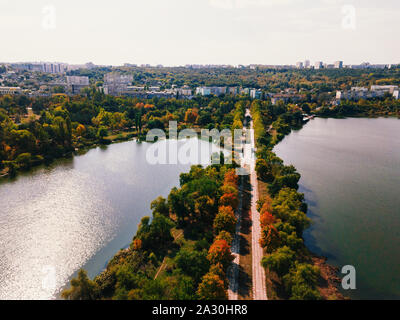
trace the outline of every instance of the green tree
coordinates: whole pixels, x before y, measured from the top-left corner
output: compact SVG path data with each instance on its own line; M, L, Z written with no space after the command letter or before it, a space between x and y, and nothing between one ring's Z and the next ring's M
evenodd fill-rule
M190 248L182 248L178 253L175 259L176 264L178 268L182 270L185 274L193 278L196 283L200 281L203 275L208 271L209 267L209 263L207 259L207 251L197 251Z
M71 280L71 288L67 289L62 292L62 298L69 300L96 300L98 291L97 284L89 279L85 270L81 269L78 274L78 277Z
M266 160L262 159L258 159L256 162L256 168L257 176L263 181L268 182L272 181L273 177L272 169L271 167Z
M168 217L169 215L169 207L167 202L166 199L160 196L161 197L159 197L151 203L151 208L153 211L153 215L156 213L158 213L164 216Z
M235 232L237 220L231 207L221 207L218 214L217 215L214 220L213 226L214 230L215 233L218 234L222 231L226 231L232 234Z
M216 240L224 240L230 245L232 244L233 238L231 234L231 233L228 232L223 230L223 231L220 232L216 238Z
M288 273L290 267L294 260L295 253L288 247L284 246L273 253L267 256L262 259L262 266L276 272L280 277Z
M100 138L98 139L103 140L105 136L106 137L108 135L108 131L107 128L102 126L102 127L99 128L97 132L97 138Z
M320 275L320 271L318 267L309 264L303 263L296 263L294 267L289 271L291 272L283 277L283 281L286 289L289 295L291 300L317 300L322 298L316 288L318 279Z

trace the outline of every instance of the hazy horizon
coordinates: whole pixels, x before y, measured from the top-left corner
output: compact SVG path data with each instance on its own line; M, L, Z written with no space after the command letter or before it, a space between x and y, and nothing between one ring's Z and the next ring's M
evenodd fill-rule
M400 2L393 0L378 1L374 0L172 0L122 1L88 0L83 3L76 0L39 0L35 1L19 0L0 0L0 24L4 44L0 54L0 62L26 62L43 61L79 64L90 62L100 65L121 65L125 63L176 66L188 64L215 64L246 65L251 64L292 65L299 61L310 60L312 65L316 60L331 63L340 60L347 64L359 64L363 62L393 64L400 63L399 46L395 31L400 29Z

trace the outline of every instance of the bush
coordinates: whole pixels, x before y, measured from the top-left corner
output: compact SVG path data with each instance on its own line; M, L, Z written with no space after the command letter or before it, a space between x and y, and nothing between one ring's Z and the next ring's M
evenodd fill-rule
M30 153L23 153L19 155L18 155L15 161L20 168L24 169L28 169L31 167L32 161L32 157Z
M235 232L237 220L235 216L232 208L228 206L227 206L219 208L219 212L214 220L213 228L215 233L218 234L222 231L226 231L232 234Z
M182 272L189 276L193 278L196 283L200 281L203 275L208 271L209 267L209 263L207 259L207 251L198 251L191 249L186 248L182 248L178 253L175 259L175 262L178 268L182 270Z
M230 246L232 243L233 239L232 235L228 232L223 230L223 231L220 232L216 238L216 240L225 240Z
M264 268L268 268L278 274L278 276L282 276L288 273L291 265L293 261L295 254L291 249L285 246L285 247L280 248L275 252L267 256L262 259L262 264Z
M294 267L289 271L291 272L282 278L284 282L286 290L291 300L314 300L321 299L320 295L316 289L318 278L320 275L320 271L318 267L309 264L303 263L296 263Z

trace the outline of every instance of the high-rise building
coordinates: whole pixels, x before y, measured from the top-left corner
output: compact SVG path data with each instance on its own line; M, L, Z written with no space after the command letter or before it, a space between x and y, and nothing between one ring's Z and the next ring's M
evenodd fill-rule
M305 68L310 68L311 64L310 65L310 60L305 60L304 65Z
M334 63L334 67L337 69L342 69L343 67L343 61L337 61Z
M43 72L50 73L63 73L66 71L67 67L65 64L59 63L43 63Z
M303 69L304 65L303 62L297 62L296 65L297 69Z
M323 62L322 61L318 61L316 62L315 63L315 69L322 69L323 67Z

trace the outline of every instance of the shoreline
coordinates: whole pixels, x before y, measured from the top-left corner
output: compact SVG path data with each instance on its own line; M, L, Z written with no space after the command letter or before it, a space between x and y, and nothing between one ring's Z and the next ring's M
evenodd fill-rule
M338 276L339 272L339 268L336 267L328 263L328 258L321 256L317 255L310 251L312 259L313 265L317 266L320 270L321 278L319 282L318 289L322 297L326 300L350 300L350 297L345 296L341 293L339 288L341 281L340 277Z
M135 138L117 139L110 141L106 143L100 143L98 142L91 144L86 145L82 147L75 147L74 150L64 154L62 156L53 158L49 161L44 160L40 162L33 163L29 168L21 169L16 169L15 174L10 175L9 171L6 171L6 167L3 171L0 171L0 182L3 182L7 180L11 180L18 177L21 174L28 174L35 171L38 168L42 166L50 166L55 162L59 160L65 160L70 159L76 156L84 155L91 150L100 147L106 147L110 145L120 143L132 141L141 141L136 136Z
M302 261L306 261L312 265L319 268L320 272L316 287L320 295L323 300L349 300L349 298L343 295L340 290L340 286L341 280L339 276L339 268L336 267L328 263L328 258L319 255L311 251L311 249L307 247L303 237L303 250L298 251L298 254L302 257ZM277 275L274 271L267 269L267 290L271 292L272 299L288 299L284 295L282 278ZM273 152L274 148L288 136L293 131L300 131L309 121L303 121L302 126L296 126L290 125L290 131L285 133L281 138L271 142L268 144L261 144L261 146L265 147ZM269 183L263 181L258 178L259 186L260 200L267 198L271 199L271 195L268 189ZM274 135L276 130L271 125L267 133ZM307 198L302 201L308 206ZM286 165L282 158L282 165ZM308 208L306 214L309 219ZM301 180L301 173L296 170L299 174ZM258 157L258 159L263 159L262 157ZM325 117L329 119L333 117ZM276 155L279 159L281 158L277 155Z
M319 255L315 253L304 243L305 248L308 250L311 257L312 264L320 269L320 277L318 285L318 289L322 297L326 300L349 300L350 298L345 296L341 293L339 288L341 281L339 275L340 269L328 263L328 258L324 256ZM301 128L296 128L292 130L301 130L310 121L306 121ZM273 146L274 148L281 142L285 139L283 139ZM342 118L334 118L337 119L341 119L352 118L350 117L346 117ZM309 206L307 199L304 199L304 202ZM355 118L366 118L361 116ZM380 116L375 117L380 119ZM326 118L332 118L331 116ZM301 175L301 172L298 173Z

